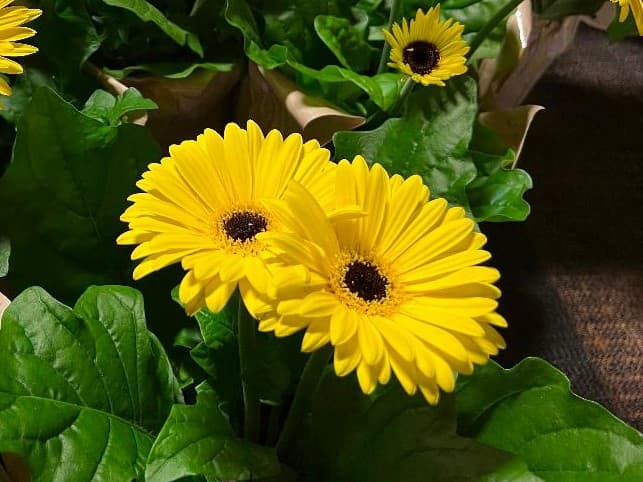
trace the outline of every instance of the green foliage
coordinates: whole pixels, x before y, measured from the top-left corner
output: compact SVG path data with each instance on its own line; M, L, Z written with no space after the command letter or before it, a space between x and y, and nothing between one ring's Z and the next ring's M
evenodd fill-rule
M592 15L604 4L604 0L539 0L534 2L535 10L541 17L550 20L557 20L571 15L584 14Z
M137 89L133 88L129 88L122 94L116 97L108 92L101 90L95 91L86 103L82 111L84 115L91 117L104 123L111 126L118 126L122 120L128 113L159 109L158 106L152 101L143 97Z
M126 9L132 12L139 18L145 22L150 22L156 25L179 45L188 47L202 58L203 56L203 48L197 36L192 33L187 31L168 19L163 13L149 2L145 0L102 0L105 4L115 7Z
M9 239L5 237L0 237L0 277L6 276L9 270L9 261L11 250L11 245Z
M530 473L524 462L508 453L460 436L456 434L456 417L454 397L445 396L437 407L429 406L421 396L410 397L398 386L392 384L370 396L363 395L353 378L340 379L329 372L320 385L312 410L311 465L305 469L311 481L325 481L414 482L419 480L437 482L469 480L531 482L543 480Z
M48 88L37 90L31 103L19 121L13 159L0 183L0 205L13 207L8 210L0 210L0 228L13 241L12 268L9 279L14 288L19 290L33 284L41 285L66 301L74 299L89 285L121 282L130 278L127 253L115 245L115 238L127 228L119 219L127 204L127 196L135 191L135 183L148 163L160 159L160 151L147 129L132 125L109 126L78 111Z
M234 68L234 64L228 63L214 63L206 62L202 63L180 62L166 62L166 63L135 65L130 66L120 69L115 69L103 68L105 73L119 79L124 79L132 74L149 73L169 79L183 79L188 77L198 70L205 70L215 72L229 72Z
M409 97L402 117L389 119L376 129L362 132L338 132L334 137L337 159L351 159L360 153L370 162L378 162L390 172L408 176L419 173L431 190L433 196L444 197L451 202L464 207L479 221L522 220L528 215L529 207L522 198L523 193L531 187L531 180L524 171L504 168L507 163L514 161L511 153L500 156L470 150L477 114L477 91L475 81L464 76L450 80L445 88L431 87L416 91Z
M240 30L246 41L246 53L252 61L268 69L280 68L292 76L300 87L311 94L320 96L351 112L364 115L372 114L376 108L386 111L393 105L399 94L401 74L387 73L373 76L383 43L382 28L386 26L388 15L388 2L364 1L338 2L258 2L256 9L264 12L263 18L257 18L247 0L228 0L226 15L228 22ZM453 0L443 2L443 17L453 17L465 25L466 39L470 40L493 16L505 4L500 0ZM492 33L478 53L476 57L497 55L504 36L505 28L504 23ZM401 12L408 18L413 17L418 8L426 9L436 2L403 1Z
M77 481L142 479L148 452L179 394L169 361L158 341L146 328L142 296L130 288L109 286L89 288L72 309L58 302L40 288L30 288L15 299L4 313L0 335L0 452L15 452L26 458L33 480L52 480L58 478Z
M549 482L578 480L607 482L612 481L635 482L643 479L643 436L619 420L598 404L583 399L571 393L568 379L559 371L541 359L527 359L510 370L505 370L493 363L477 369L473 376L459 378L456 390L458 410L458 433L473 437L480 442L512 453L524 460L532 472Z
M366 39L366 30L368 18L364 17L363 21L355 25L351 25L350 21L345 18L330 16L320 15L315 18L314 22L315 30L320 38L336 57L343 67L359 72L364 72L368 71L370 66L379 59L379 50L371 46Z
M85 1L81 0L42 0L40 7L43 12L42 16L29 26L37 30L37 35L29 41L40 49L36 60L29 58L30 62L41 61L45 70L50 72L55 79L57 88L66 92L83 92L87 90L85 84L87 79L81 75L81 65L93 54L99 49L103 40L93 24Z
M177 405L173 407L168 419L151 450L146 471L146 479L150 482L159 482L172 481L190 475L205 475L207 479L246 480L277 475L281 471L274 449L245 442L237 437L230 426L225 413L221 411L220 401L213 389L207 384L202 384L197 389L197 402L194 406Z
M634 17L631 13L623 22L619 22L619 14L617 13L608 27L607 32L609 37L612 42L621 41L631 35L638 35L638 31L636 25Z

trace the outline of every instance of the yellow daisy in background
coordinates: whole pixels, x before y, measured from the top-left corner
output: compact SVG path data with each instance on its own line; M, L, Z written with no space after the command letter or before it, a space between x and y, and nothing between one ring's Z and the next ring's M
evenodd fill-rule
M627 18L631 9L638 32L640 36L643 36L643 0L610 0L614 3L618 3L621 8L620 13L619 22L624 22Z
M391 46L390 62L388 65L397 69L408 76L414 81L426 86L433 84L441 86L445 85L443 81L451 77L462 74L467 71L465 54L469 51L469 47L462 38L464 26L450 19L443 22L440 19L440 4L428 10L426 14L418 10L415 18L408 23L406 19L402 19L402 24L393 24L391 32L384 30L385 39Z
M196 139L170 147L170 156L157 163L151 164L137 185L142 191L127 198L133 203L120 218L129 224L129 230L118 238L117 243L126 245L137 244L131 259L142 260L132 275L137 279L179 261L187 272L180 285L179 296L189 315L206 306L213 312L218 312L224 307L234 290L239 287L244 300L253 289L265 292L269 290L265 259L267 252L263 243L255 238L257 234L279 229L279 223L262 201L280 198L291 180L296 180L311 191L321 205L330 205L334 194L333 176L323 175L337 166L329 160L331 154L316 141L303 142L300 134L293 134L284 139L278 130L270 131L265 138L257 123L248 120L247 131L232 123L227 125L223 137L209 128Z
M25 56L37 52L38 48L31 46L17 42L29 38L36 34L35 30L23 26L21 25L33 20L42 14L41 10L28 8L21 6L9 6L15 0L0 0L0 74L21 74L23 71L22 65L6 57L12 57ZM4 78L0 77L0 94L8 96L11 95L11 89L7 82Z
M334 369L341 377L355 371L363 392L371 393L378 383L386 384L394 373L407 393L413 394L419 389L430 404L438 403L440 389L450 393L454 388L454 372L471 373L475 364L483 364L506 345L493 326L506 327L506 322L496 311L500 291L492 284L500 277L497 269L477 265L490 259L490 253L481 249L486 240L461 208L449 208L445 199L429 200L429 191L418 175L405 180L396 175L390 178L378 163L369 169L364 159L358 156L352 163L342 160L336 171L336 207L359 205L366 216L331 220L302 185L292 183L282 202L271 203L273 213L287 229L279 233L261 233L258 238L269 243L275 254L274 262L300 269L300 274L277 280L275 301L264 299L264 306L254 305L260 330L286 336L305 329L301 350L312 353L330 342L334 347Z

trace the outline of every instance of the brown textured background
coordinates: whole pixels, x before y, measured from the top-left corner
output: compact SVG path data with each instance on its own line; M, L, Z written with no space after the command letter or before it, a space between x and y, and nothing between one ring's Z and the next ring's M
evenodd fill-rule
M527 355L542 356L567 373L577 394L599 402L639 430L643 427L643 38L631 39L618 44L610 44L605 34L582 26L572 49L557 60L529 96L527 102L546 106L546 110L537 117L528 136L520 163L534 178L534 190L527 195L533 213L525 223L483 226L490 239L489 247L503 275L501 283L504 293L500 308L512 324L505 334L510 348L498 358L507 367Z

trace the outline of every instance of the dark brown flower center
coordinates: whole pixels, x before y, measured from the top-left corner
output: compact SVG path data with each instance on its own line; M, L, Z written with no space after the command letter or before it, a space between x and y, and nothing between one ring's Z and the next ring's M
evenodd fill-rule
M417 41L409 44L403 50L403 59L404 63L408 64L413 72L422 75L429 74L438 64L440 60L440 52L434 44L422 41Z
M253 239L258 233L266 231L268 226L267 220L260 214L253 212L235 212L227 216L223 221L223 225L226 235L230 238L236 241L246 242Z
M347 267L344 277L344 283L347 289L365 301L370 302L382 300L387 297L387 288L389 283L386 277L382 275L377 267L367 262L359 261L353 261Z

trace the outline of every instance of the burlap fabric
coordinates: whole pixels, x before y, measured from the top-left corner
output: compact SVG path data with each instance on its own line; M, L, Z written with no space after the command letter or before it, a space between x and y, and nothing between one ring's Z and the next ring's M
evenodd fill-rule
M485 226L496 264L503 273L501 309L512 324L505 333L510 348L498 360L507 367L526 355L542 356L567 373L577 394L599 402L637 428L643 428L643 39L631 39L618 44L610 44L605 34L582 26L572 49L555 62L527 99L527 103L543 105L547 108L533 123L520 163L532 176L536 188L528 195L533 211L526 223Z

